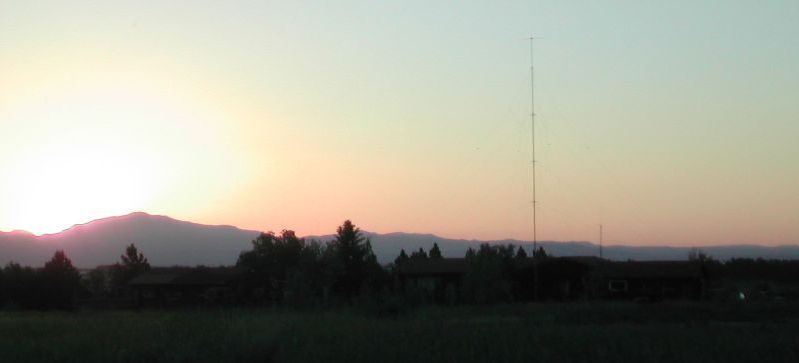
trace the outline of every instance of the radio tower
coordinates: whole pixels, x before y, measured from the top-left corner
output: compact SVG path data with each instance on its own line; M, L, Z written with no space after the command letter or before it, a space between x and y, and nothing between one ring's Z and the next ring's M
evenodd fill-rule
M533 269L534 289L533 293L534 301L538 301L538 277L537 266L538 262L537 251L537 228L536 211L537 207L536 192L536 169L535 146L535 120L534 97L534 89L533 44L533 39L532 35L529 39L530 59L530 85L531 89L530 96L531 114L530 112L531 122L531 153L532 175L532 211L533 233Z

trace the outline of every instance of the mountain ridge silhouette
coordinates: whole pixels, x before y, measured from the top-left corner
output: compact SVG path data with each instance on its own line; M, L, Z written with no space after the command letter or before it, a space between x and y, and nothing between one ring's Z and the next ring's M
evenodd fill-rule
M0 265L13 261L25 265L42 266L57 249L63 249L76 266L86 268L117 263L127 244L134 243L155 266L184 265L188 266L203 265L211 266L235 264L240 252L251 248L251 243L261 232L228 225L209 225L180 220L167 216L135 212L128 215L108 217L81 224L77 224L61 232L37 236L25 231L0 232ZM462 257L469 247L475 248L482 243L511 243L531 248L532 242L512 239L493 240L489 241L445 238L433 234L400 232L382 233L362 231L370 240L380 263L392 262L402 248L408 253L423 248L428 251L437 242L445 257ZM799 259L799 245L766 246L747 244L743 245L699 246L705 253L719 259L738 257L789 259ZM691 247L604 245L604 257L615 260L671 260L687 258ZM539 241L549 254L557 256L598 256L598 245L585 241ZM334 239L334 234L304 237L325 242Z

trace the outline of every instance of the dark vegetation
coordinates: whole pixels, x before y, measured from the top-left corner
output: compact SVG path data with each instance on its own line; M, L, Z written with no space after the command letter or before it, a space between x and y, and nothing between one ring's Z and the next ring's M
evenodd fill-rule
M214 285L216 296L224 295L224 299L211 299L207 288L197 277L203 271L210 273L224 268L184 268L178 272L195 276L192 288L177 292L193 297L171 305L166 295L179 287L176 283L159 285L157 290L146 290L147 283L131 284L132 279L152 272L146 257L131 243L114 265L98 267L80 274L63 251L57 251L43 268L33 268L11 263L0 270L0 305L8 309L63 309L111 307L175 306L190 301L191 305L276 306L306 308L340 306L361 306L380 315L395 316L410 308L428 304L474 304L478 305L535 301L594 300L612 297L643 298L650 300L652 296L610 295L595 291L597 286L604 290L605 280L592 281L591 266L576 259L551 257L540 247L529 256L522 246L482 244L478 249L469 249L463 259L445 259L436 243L427 251L421 248L408 254L403 249L393 263L386 266L379 265L369 242L349 220L337 228L336 238L325 243L297 237L293 231L285 230L278 234L266 232L252 242L252 248L241 253L235 267L227 268L224 283ZM702 268L702 293L676 295L716 301L799 301L799 261L740 259L718 262L697 249L687 257Z
M627 279L610 273L645 267L656 272L670 264L638 265L633 262L611 262L594 258L561 258L550 256L541 248L529 253L521 246L485 244L468 250L464 258L444 258L439 246L401 253L387 267L378 264L370 244L349 220L337 228L336 238L326 243L298 238L293 231L262 233L232 267L154 268L132 243L116 263L80 273L61 250L40 269L10 263L0 271L0 362L199 362L416 361L420 362L525 361L682 361L686 362L767 361L798 361L799 349L799 261L736 259L720 262L696 249L682 265L701 269L702 294L675 294L677 301L657 303L673 282L641 279L649 272L638 271L622 284L631 289L613 294L613 280L601 280L593 271Z
M139 274L150 269L147 259L131 244L121 257L121 262L107 267L100 267L90 271L83 278L63 251L58 250L51 259L41 268L24 267L11 262L0 271L0 306L13 309L59 309L68 310L76 307L76 302L79 298L119 296L127 293L126 283Z

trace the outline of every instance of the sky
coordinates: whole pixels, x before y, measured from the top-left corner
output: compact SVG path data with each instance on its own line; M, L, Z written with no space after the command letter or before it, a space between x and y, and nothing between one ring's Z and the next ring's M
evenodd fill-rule
M417 232L464 239L532 239L531 96L529 36L534 36L534 72L537 239L596 241L601 223L606 244L693 246L747 243L771 245L799 243L799 21L799 1L605 1L601 2L337 1L0 1L0 229L52 233L94 219L140 211L208 224L224 224L259 230L293 229L302 235L331 233L346 219L373 232Z

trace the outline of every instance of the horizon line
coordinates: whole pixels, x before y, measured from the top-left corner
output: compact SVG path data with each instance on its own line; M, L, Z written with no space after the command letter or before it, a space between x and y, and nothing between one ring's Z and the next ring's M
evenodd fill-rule
M90 225L94 223L138 215L167 219L181 223L188 223L208 227L228 228L259 233L273 232L268 230L261 230L247 229L227 224L208 224L178 219L167 215L151 213L139 210L124 214L98 218L87 222L75 224L58 232L51 233L37 234L26 230L18 229L7 231L0 230L0 234L14 234L23 233L37 238L57 237L72 230ZM679 245L657 244L648 245L626 244L622 243L605 245L605 247L663 248L701 248L738 247L759 247L768 248L791 247L799 247L799 243L783 243L768 245L750 242L746 243L733 243L709 245L705 244L689 245ZM377 232L361 229L362 232L379 235L405 234L414 235L429 235L437 238L454 241L477 242L493 243L507 241L519 242L519 245L533 244L535 242L516 238L482 239L443 236L433 233L396 231L392 232ZM544 240L540 243L586 243L598 246L598 242L585 240ZM300 236L304 238L323 237L334 235L335 233L327 234L311 234Z

